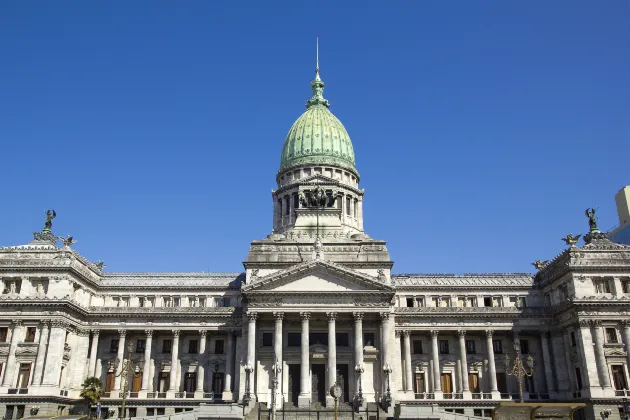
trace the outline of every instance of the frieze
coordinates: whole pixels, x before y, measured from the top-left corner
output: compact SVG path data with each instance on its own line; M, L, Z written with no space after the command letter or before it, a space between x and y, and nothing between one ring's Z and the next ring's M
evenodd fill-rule
M533 285L533 280L531 276L526 274L517 274L513 275L509 274L504 276L499 275L485 276L461 276L437 275L433 276L415 275L392 275L392 281L395 286L402 287L414 286L437 287L496 287L512 287L517 286L531 288Z

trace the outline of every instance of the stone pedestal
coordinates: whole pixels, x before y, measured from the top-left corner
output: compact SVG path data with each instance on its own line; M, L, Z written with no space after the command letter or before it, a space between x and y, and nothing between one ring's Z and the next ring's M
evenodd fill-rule
M234 398L233 396L233 392L231 391L223 391L222 396L222 400L225 402L232 402Z

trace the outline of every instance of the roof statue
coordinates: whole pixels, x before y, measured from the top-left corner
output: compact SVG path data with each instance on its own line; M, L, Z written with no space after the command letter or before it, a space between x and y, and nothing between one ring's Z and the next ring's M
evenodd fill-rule
M596 209L592 208L588 208L585 212L586 217L590 218L589 219L589 224L590 232L599 232L599 230L597 224L597 218L595 217Z
M548 261L549 260L540 261L542 260L537 260L531 264L538 270L540 270L547 265Z
M59 237L61 238L59 238L65 247L69 247L77 242L71 237L73 236L68 235L67 238Z
M100 260L93 264L99 271L102 271L106 266L106 264Z
M576 236L572 235L572 233L570 233L563 238L561 239L566 242L565 243L571 247L575 247L578 242L579 238L582 236L581 234Z
M52 220L56 217L56 213L55 210L47 210L46 213L46 219L45 226L43 230L44 231L51 231L52 225Z

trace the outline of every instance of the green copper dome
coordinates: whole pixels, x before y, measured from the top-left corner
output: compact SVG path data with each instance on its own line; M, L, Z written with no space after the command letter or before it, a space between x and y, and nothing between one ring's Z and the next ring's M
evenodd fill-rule
M289 131L283 146L280 165L280 171L299 165L320 164L324 165L328 164L347 168L356 172L353 148L349 135L343 125L332 113L329 109L329 103L323 96L324 82L320 80L319 69L316 69L316 78L311 84L313 95L306 103L307 109L295 122Z

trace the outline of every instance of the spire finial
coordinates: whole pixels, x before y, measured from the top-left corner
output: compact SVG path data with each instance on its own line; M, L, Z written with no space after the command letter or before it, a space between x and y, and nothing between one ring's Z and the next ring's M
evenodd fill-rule
M323 105L327 107L330 105L327 100L323 98L323 93L324 83L321 79L319 73L319 56L318 37L316 37L316 73L314 81L311 84L313 94L312 98L307 101L307 109L314 105Z

